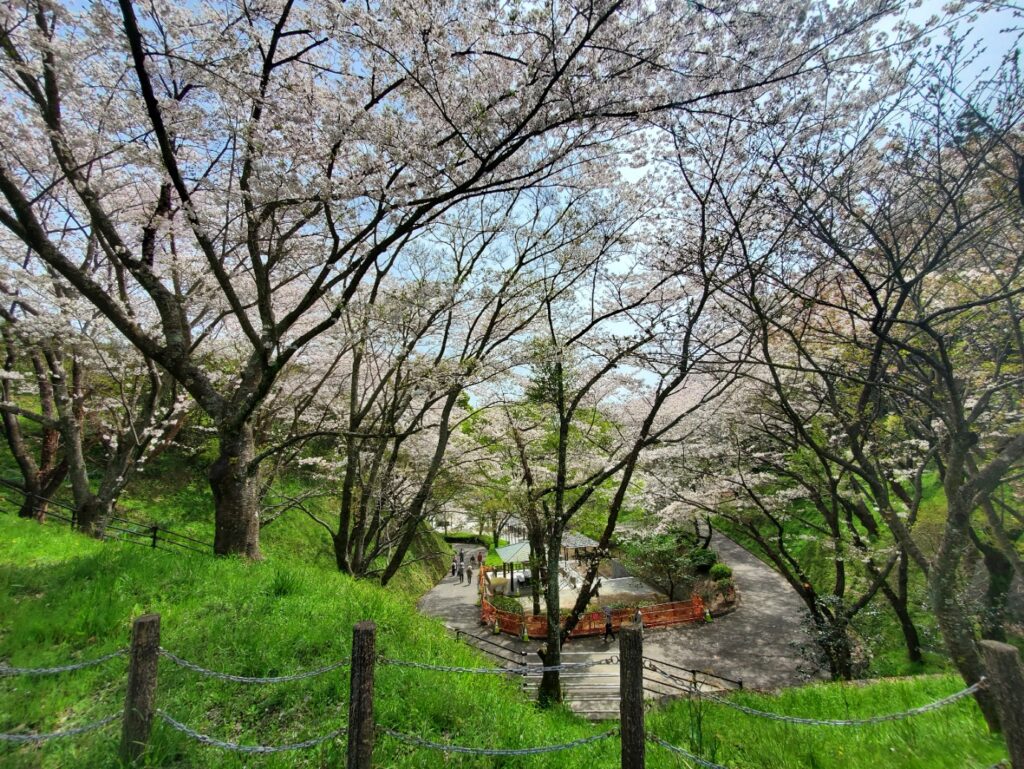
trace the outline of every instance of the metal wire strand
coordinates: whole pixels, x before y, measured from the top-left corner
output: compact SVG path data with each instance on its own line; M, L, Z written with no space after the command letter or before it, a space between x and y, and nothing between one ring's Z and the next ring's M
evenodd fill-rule
M275 684L312 678L349 665L349 660L341 660L317 669L290 675L270 677L258 677L234 675L211 670L184 659L160 647L160 654L179 666L208 677L245 684Z
M0 677L6 677L24 675L49 675L72 671L96 666L128 653L128 648L122 648L111 653L95 659L56 667L24 668L18 668L10 667L5 664L0 664Z
M173 729L204 745L241 753L252 754L269 754L311 748L343 735L347 732L347 727L342 727L327 734L296 743L275 746L259 745L243 745L218 739L201 733L178 721L162 710L157 710L157 715Z
M984 677L974 684L948 696L924 705L904 711L859 719L817 719L779 714L748 707L732 701L692 687L692 683L672 676L655 665L649 664L646 667L686 685L687 692L752 716L789 723L804 725L837 726L862 726L900 720L936 710L953 703L974 693L985 685Z
M565 663L555 666L533 666L527 665L504 667L470 667L448 666L416 662L382 657L378 659L379 664L450 673L532 675L552 671L570 671L602 665L615 664L619 661L616 655L607 658L589 662Z
M37 743L59 738L75 736L101 728L121 718L121 714L116 714L81 726L49 733L10 734L0 733L0 742L8 742L17 744L32 743Z
M378 726L378 731L406 744L451 753L490 756L508 756L531 755L564 751L603 740L611 737L618 733L618 729L611 729L601 734L579 739L568 743L527 748L510 749L490 748L480 748L439 743L424 739L417 736L405 734L382 726Z
M728 767L706 760L682 748L667 742L654 735L648 735L647 740L680 755L706 769L728 769Z

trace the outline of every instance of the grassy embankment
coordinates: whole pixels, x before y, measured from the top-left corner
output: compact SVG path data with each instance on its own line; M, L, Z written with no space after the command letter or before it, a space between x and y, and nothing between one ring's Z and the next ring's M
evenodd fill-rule
M132 617L152 610L162 614L164 647L210 668L245 675L281 675L318 666L348 655L352 623L369 617L378 623L378 652L393 658L477 666L484 661L448 637L439 624L414 613L412 592L361 583L286 553L287 527L280 527L281 542L268 528L264 563L160 552L125 544L96 542L54 526L43 527L2 514L0 534L0 660L14 666L49 666L98 656L125 645ZM650 716L650 731L736 769L776 767L986 767L1003 755L999 740L988 736L973 703L966 702L907 722L845 730L779 725L705 704L700 713L680 702ZM377 668L377 720L383 725L443 742L484 746L516 747L564 742L603 730L560 711L539 711L523 699L515 685L492 676L455 675L383 666ZM241 743L281 744L329 732L346 720L347 670L296 683L254 687L201 678L162 661L158 707L203 732ZM103 666L55 677L0 679L0 732L54 731L116 713L122 704L125 662L121 658ZM899 710L928 701L959 688L954 677L928 678L859 687L819 686L788 692L777 698L742 695L748 704L791 714L842 718ZM283 756L246 758L196 744L158 723L148 765L171 767L323 767L343 764L343 741ZM502 758L449 756L407 747L381 736L374 756L380 767L462 766L467 767L616 767L618 743L615 739L553 756ZM115 767L117 727L98 732L36 746L0 746L0 765L14 769L33 767ZM678 760L653 745L649 747L648 767L680 767Z

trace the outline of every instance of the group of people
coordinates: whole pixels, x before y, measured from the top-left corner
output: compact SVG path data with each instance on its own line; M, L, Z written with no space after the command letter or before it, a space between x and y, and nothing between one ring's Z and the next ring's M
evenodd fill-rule
M464 582L468 585L472 584L473 569L482 567L487 552L482 550L477 553L470 554L468 564L465 560L465 551L460 549L457 556L453 556L451 567L450 566L452 578L457 576L460 584Z

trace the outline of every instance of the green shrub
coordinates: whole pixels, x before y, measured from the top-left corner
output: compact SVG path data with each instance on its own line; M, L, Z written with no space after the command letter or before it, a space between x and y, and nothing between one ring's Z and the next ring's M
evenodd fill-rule
M714 564L710 567L709 574L710 578L716 581L721 581L728 580L733 574L731 567L724 563L719 562Z
M444 536L444 540L449 543L457 545L477 545L489 548L492 546L491 537L485 534L478 534L471 532L454 532L454 531Z
M688 554L687 559L694 572L698 574L705 574L709 572L712 567L717 561L717 554L714 550L702 548L696 548Z
M516 599L510 596L496 595L489 601L499 610L522 615L525 613L522 604Z

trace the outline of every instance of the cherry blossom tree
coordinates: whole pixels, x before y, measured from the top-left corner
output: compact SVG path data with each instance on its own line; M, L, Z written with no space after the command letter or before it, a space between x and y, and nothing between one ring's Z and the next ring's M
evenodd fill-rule
M119 496L139 468L171 439L185 417L186 401L165 385L166 377L153 362L145 360L112 329L105 319L58 279L44 271L33 273L31 260L7 278L20 287L8 294L9 304L3 313L8 369L13 373L19 350L31 358L38 388L38 411L14 403L9 390L0 408L5 414L5 433L25 478L26 503L41 511L65 474L70 477L75 521L81 530L101 537ZM51 466L58 452L62 455L48 486L36 489L25 470L27 464L18 415L41 426L43 467ZM99 458L99 484L91 484L88 453Z
M134 346L172 376L214 421L220 453L208 470L215 502L216 552L258 555L258 478L252 418L281 372L299 350L334 324L376 266L458 201L567 178L634 130L633 119L652 110L693 109L824 64L841 40L865 40L887 4L780 5L769 14L738 2L720 10L674 3L628 3L621 0L522 8L517 5L298 2L156 5L94 3L80 13L39 0L3 7L3 92L0 224L99 309ZM109 293L81 266L86 259L100 262L123 282L130 302ZM231 338L234 376L223 379L210 367L211 353Z
M824 440L784 396L779 399L799 442L821 460L841 469L927 578L930 602L951 657L967 682L978 681L984 670L963 581L963 562L981 528L1012 565L1017 554L991 500L1016 473L1024 456L1019 416L1021 206L1019 128L1024 95L1015 54L1007 57L1002 67L966 87L960 84L969 56L956 38L920 61L883 109L876 110L855 135L823 119L815 143L779 156L781 216L795 225L792 251L755 262L747 299L763 327L761 353L777 396L788 371L813 378L836 425L837 441ZM915 512L921 502L923 477L935 472L948 505L939 546L931 553L914 531ZM881 446L899 436L908 450L898 465ZM999 722L991 696L979 691L978 701L991 725Z

